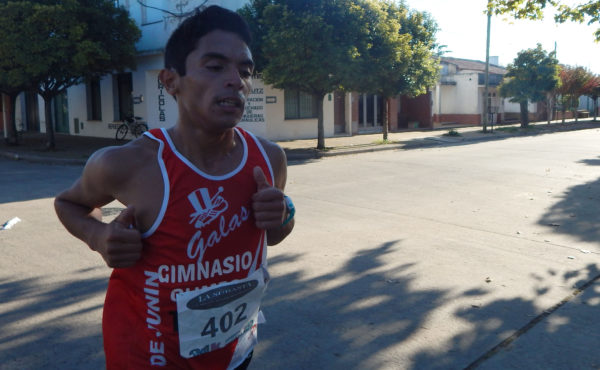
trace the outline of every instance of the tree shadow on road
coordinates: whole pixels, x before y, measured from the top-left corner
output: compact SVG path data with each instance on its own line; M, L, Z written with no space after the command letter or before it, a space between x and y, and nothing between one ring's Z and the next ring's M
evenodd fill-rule
M529 283L534 286L535 298L529 299L519 296L492 300L481 305L464 305L450 312L443 327L431 327L428 319L443 306L460 299L485 301L493 288L477 288L464 291L437 289L419 289L418 276L411 271L415 264L406 264L396 268L385 268L394 253L401 252L401 241L391 241L356 254L341 269L321 276L305 278L302 272L296 271L277 276L271 281L263 307L268 322L260 329L260 344L252 369L312 369L317 368L340 369L462 369L479 360L483 364L491 352L507 349L508 343L497 345L517 334L510 342L519 341L518 336L540 323L550 343L571 332L568 323L577 321L577 317L569 317L568 313L561 313L565 327L545 322L544 311L553 307L540 307L539 299L558 285L580 286L599 274L597 264L590 264L585 271L547 271L546 276L529 276ZM303 255L289 253L270 260L270 266L292 265ZM508 363L519 368L519 361L530 354L525 354L520 358L508 358ZM600 301L600 291L592 291L594 302ZM445 328L458 333L450 336L444 332ZM593 352L587 354L589 362L591 356L599 357ZM562 348L563 354L574 349ZM526 327L537 318L538 322Z
M92 278L48 283L46 278L40 277L19 280L9 279L0 280L0 355L0 368L5 369L101 369L105 368L100 327L100 322L96 320L103 305L84 301L103 294L106 289L107 278ZM86 314L94 317L93 322L86 321Z
M600 242L600 213L600 178L593 181L579 185L574 186L567 191L562 198L548 210L538 223L545 226L550 225L554 226L554 232L560 234L566 234L577 238L585 242ZM600 165L600 159L590 159L581 161L580 163L596 166Z
M441 304L447 292L437 290L411 291L410 287L415 278L408 272L413 264L406 264L393 269L386 268L386 259L400 250L400 241L392 241L357 254L340 270L316 277L305 279L300 272L291 272L277 277L271 281L263 309L267 316L267 321L260 334L262 346L258 358L265 360L255 365L262 369L302 369L325 368L332 363L336 369L378 369L389 368L394 363L392 358L378 357L374 349L385 349L408 340L418 331L433 308ZM270 265L291 264L302 255L287 254L270 260ZM270 356L269 351L277 351L278 355Z

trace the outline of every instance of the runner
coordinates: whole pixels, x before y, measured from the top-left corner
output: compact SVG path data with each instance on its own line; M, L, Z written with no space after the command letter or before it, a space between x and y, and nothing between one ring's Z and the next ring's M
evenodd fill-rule
M155 366L183 369L242 369L248 366L256 340L256 328L261 319L260 302L269 278L266 268L266 246L280 243L294 227L294 207L283 192L286 181L287 167L284 151L275 144L236 127L242 116L246 99L251 88L253 65L248 27L238 14L216 6L211 6L185 20L171 35L165 50L165 67L158 76L168 93L176 99L179 116L175 125L167 129L154 129L124 146L104 148L92 155L79 178L72 187L59 194L55 201L56 212L68 231L98 252L113 271L110 279L103 312L103 338L108 369L140 369ZM127 206L111 223L102 223L100 207L116 199Z

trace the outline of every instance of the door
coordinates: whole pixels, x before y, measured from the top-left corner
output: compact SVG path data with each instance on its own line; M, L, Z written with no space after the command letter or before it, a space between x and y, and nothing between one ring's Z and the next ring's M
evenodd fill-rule
M341 91L335 91L334 94L334 133L338 134L339 133L344 133L346 124L345 115L345 93Z
M377 95L365 94L361 94L359 100L359 127L364 128L374 128L382 125L383 107L383 99Z
M115 79L116 85L117 99L116 101L117 105L115 111L116 115L115 120L118 121L122 121L126 118L133 116L133 102L132 93L133 89L132 82L132 73L123 73L117 74Z
M55 127L55 132L62 133L69 133L68 108L67 99L67 95L65 91L55 97L52 102L52 106L53 116Z
M17 130L23 131L38 132L40 131L39 108L38 101L38 97L37 93L33 92L25 92L25 117L21 126L23 127L17 127Z

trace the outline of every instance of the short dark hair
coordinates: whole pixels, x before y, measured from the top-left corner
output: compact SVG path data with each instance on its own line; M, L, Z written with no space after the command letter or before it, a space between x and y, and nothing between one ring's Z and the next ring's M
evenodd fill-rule
M249 47L251 40L251 36L249 28L244 19L237 13L221 7L213 5L202 10L197 9L193 15L183 21L170 36L165 49L164 63L166 69L174 68L180 76L184 76L186 72L185 63L187 57L196 47L199 40L208 33L215 30L219 30L231 32L237 34Z

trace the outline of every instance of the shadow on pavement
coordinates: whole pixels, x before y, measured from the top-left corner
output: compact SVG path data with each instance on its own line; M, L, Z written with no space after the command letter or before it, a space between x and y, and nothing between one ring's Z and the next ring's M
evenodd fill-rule
M559 342L574 329L568 325L582 316L574 309L572 315L561 313L562 326L548 322L535 301L556 286L557 271L548 271L547 276L529 276L534 282L536 295L531 300L520 297L498 299L480 306L463 307L450 313L448 322L467 323L469 327L445 342L437 343L437 335L444 336L443 328L429 327L427 320L437 308L454 300L467 297L483 298L492 292L484 288L458 292L439 289L416 290L418 276L409 273L413 264L407 264L395 269L386 269L386 260L392 253L402 253L401 241L392 241L358 253L341 269L334 273L306 279L298 272L279 275L271 281L263 307L267 320L260 332L260 349L251 369L310 369L317 368L340 369L463 369L477 361L476 365L480 365L497 352L505 348L538 324L549 343ZM539 364L543 369L545 364L570 358L568 353L577 353L589 364L599 357L595 346L576 348L561 345L561 354L549 359L557 349L551 347L544 349L545 342L526 347L523 357L508 358L509 368L524 368L522 360L530 356L527 352L537 348L543 350ZM562 284L575 284L579 287L599 274L598 266L590 263L585 271L568 271L561 276ZM292 264L303 256L289 253L270 260L270 265ZM586 303L600 306L600 291L594 291ZM419 350L437 344L445 346L439 350ZM332 280L347 282L331 288ZM399 353L406 347L411 355ZM512 335L516 335L507 343L501 343ZM600 345L598 340L590 344Z
M102 295L106 288L107 280L103 278L82 279L77 281L48 283L44 277L18 280L6 279L0 280L0 306L4 306L0 313L0 368L5 369L101 369L105 367L99 322L88 323L83 317L88 314L102 309L102 305L89 304L86 300L98 295Z
M420 328L431 309L440 304L447 292L439 291L411 292L409 288L413 278L402 274L412 266L406 265L394 270L385 270L387 255L401 250L401 241L390 241L379 246L359 253L340 271L306 280L296 272L278 276L270 282L268 293L263 305L267 321L259 334L262 348L257 357L265 360L255 365L257 369L303 369L326 368L333 363L336 369L386 369L386 359L379 357L374 348L384 349L406 340ZM300 259L301 255L288 254L282 257L269 259L270 265L288 264ZM347 282L332 288L325 288L334 280ZM278 351L277 355L270 355L269 351Z
M594 181L572 187L565 194L560 201L553 205L540 220L538 224L546 226L550 225L554 227L554 233L567 234L578 238L583 241L590 242L596 242L600 241L600 212L598 211L600 207L600 178ZM589 165L597 166L600 165L600 159L588 159L580 162Z

